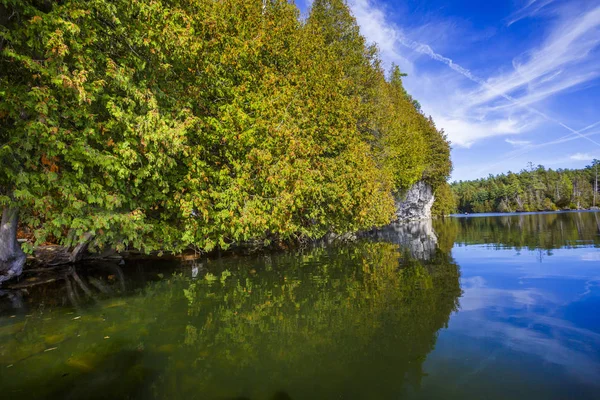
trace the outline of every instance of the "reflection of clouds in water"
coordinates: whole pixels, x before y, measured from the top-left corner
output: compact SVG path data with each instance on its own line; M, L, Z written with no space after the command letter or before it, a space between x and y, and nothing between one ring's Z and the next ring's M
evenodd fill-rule
M567 326L560 321L555 325L556 321L539 319L527 327L516 326L502 321L492 322L485 318L471 317L457 329L461 333L474 338L480 338L491 339L502 344L502 346L518 352L539 357L547 362L562 366L570 374L587 383L598 384L598 373L600 365L593 357L600 339L597 333L584 329ZM547 330L543 331L535 330L531 325L543 325Z
M484 278L480 276L462 279L464 294L460 301L462 314L451 326L452 331L472 338L492 340L511 350L538 357L549 363L560 365L570 374L587 383L598 384L600 367L598 356L600 345L600 334L577 326L566 320L546 315L540 315L540 307L555 309L559 304L548 294L536 289L509 290L488 287ZM489 311L494 311L494 317L490 318ZM527 321L526 327L518 322ZM529 311L535 307L537 311Z
M527 288L525 289L500 289L487 287L485 279L479 276L468 278L464 278L461 280L464 293L460 300L461 311L472 311L486 308L493 304L496 307L505 307L517 305L526 306L533 306L543 301L553 301L553 298L536 289Z
M582 261L600 261L600 251L595 251L597 252L589 252L582 255L581 258Z
M600 285L600 277L594 277L585 282L585 289L583 293L581 294L580 298L584 297L592 293L593 289L599 287Z

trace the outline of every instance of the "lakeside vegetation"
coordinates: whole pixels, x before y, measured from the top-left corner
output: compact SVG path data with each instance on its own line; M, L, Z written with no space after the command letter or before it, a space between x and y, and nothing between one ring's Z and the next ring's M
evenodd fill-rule
M247 240L301 240L388 224L394 217L394 197L421 179L430 183L436 192L449 194L450 148L444 132L421 112L419 103L405 91L398 66L385 73L375 44L368 44L343 0L315 0L308 16L302 19L296 6L284 0L255 1L237 0L142 1L70 0L60 2L0 0L0 193L3 221L18 221L30 239L25 248L48 241L70 247L89 240L92 248L180 251L191 247L203 251ZM11 249L5 235L0 267L19 250ZM434 210L445 210L445 204L437 204Z
M529 167L518 173L511 172L477 180L455 182L451 185L458 212L481 213L486 212L549 211L565 209L587 209L600 205L600 194L598 190L598 175L600 164L600 160L594 160L591 165L583 169L561 169L555 170L547 169L540 165L535 167L530 163Z

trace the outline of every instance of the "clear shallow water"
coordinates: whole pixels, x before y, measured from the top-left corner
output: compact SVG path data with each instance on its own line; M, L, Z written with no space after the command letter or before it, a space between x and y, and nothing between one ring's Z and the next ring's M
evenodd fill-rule
M600 213L562 213L449 219L388 229L352 244L274 254L227 257L199 263L130 262L122 267L106 264L62 271L47 284L0 294L0 386L5 398L310 399L464 399L597 398L600 384Z

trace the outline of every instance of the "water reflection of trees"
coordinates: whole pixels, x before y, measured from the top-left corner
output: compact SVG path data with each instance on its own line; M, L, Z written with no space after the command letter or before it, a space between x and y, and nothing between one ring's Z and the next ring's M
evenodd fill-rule
M460 296L459 269L449 254L455 242L461 243L548 250L568 246L599 244L600 221L597 212L436 220L432 226L415 224L374 233L356 243L269 255L231 256L206 262L191 278L191 266L185 266L187 274L169 277L164 266L153 269L147 265L117 267L122 275L105 266L94 271L75 269L53 283L58 289L29 288L26 296L10 298L28 310L20 316L0 319L0 387L13 398L80 398L82 393L101 398L229 398L272 399L274 393L287 393L292 398L392 398L419 386L424 376L423 362L435 346L439 330L446 326ZM170 265L166 270L181 270L181 265ZM33 308L30 296L39 293Z
M434 250L427 262L417 260L395 243L363 241L351 245L318 248L297 253L224 259L208 264L196 280L181 275L148 284L143 292L125 299L99 299L88 309L72 315L48 310L0 327L1 383L8 391L28 387L27 395L57 393L68 398L67 384L83 381L91 388L111 382L106 368L118 354L128 355L118 372L137 389L127 388L127 394L136 393L145 398L230 398L241 395L253 399L266 399L282 389L293 398L389 398L402 392L404 386L418 387L423 375L423 361L435 345L437 332L447 324L451 313L457 308L460 293L458 268L444 251ZM85 282L94 293L103 293L100 289L86 278Z
M70 306L78 309L92 303L108 297L123 296L126 292L126 278L122 269L119 265L112 263L96 263L88 265L75 265L59 268L50 268L39 271L35 270L27 270L24 277L20 282L11 285L9 290L0 291L0 311L5 314L10 313L28 313L33 304L35 310L36 303L42 302L45 307Z
M443 235L447 238L454 237L456 242L460 244L488 244L499 248L512 247L519 249L526 248L532 250L540 249L549 250L567 247L567 248L585 245L600 246L600 213L582 212L574 213L533 214L485 217L459 218L449 218L434 221L434 227L439 236Z
M438 258L429 265L407 257L398 246L389 242L373 243L369 242L342 248L332 254L331 249L318 249L303 255L277 257L264 264L257 260L252 269L208 278L191 286L186 292L189 319L184 340L187 346L179 351L200 354L194 373L208 377L202 390L208 392L215 389L214 382L221 382L219 395L227 395L233 381L263 382L259 389L252 385L248 397L265 398L280 386L305 398L311 397L304 386L308 381L319 389L312 396L323 398L350 397L355 398L386 398L399 393L405 381L418 386L423 375L422 363L435 344L436 332L446 325L451 312L456 309L459 292L457 267L441 252L436 253ZM200 382L196 380L192 386L178 385L182 397L191 396ZM259 280L252 272L253 268L260 276Z

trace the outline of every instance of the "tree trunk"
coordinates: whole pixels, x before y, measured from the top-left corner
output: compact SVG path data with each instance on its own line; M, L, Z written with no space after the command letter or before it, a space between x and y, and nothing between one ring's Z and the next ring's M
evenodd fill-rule
M21 274L26 260L26 256L22 250L17 240L18 208L8 207L3 207L2 217L0 225L0 284L5 281L17 276Z
M93 236L91 233L84 233L84 240L75 247L71 253L70 258L70 262L75 263L81 261L84 257L89 247L90 241Z

